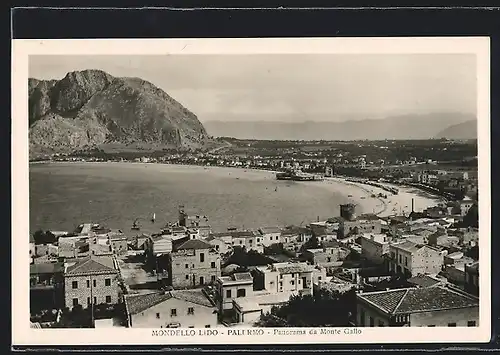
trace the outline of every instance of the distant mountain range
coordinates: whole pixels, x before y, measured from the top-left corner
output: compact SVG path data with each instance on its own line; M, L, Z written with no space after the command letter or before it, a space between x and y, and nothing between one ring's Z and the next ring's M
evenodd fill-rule
M457 124L452 125L441 131L434 138L461 139L477 139L477 120L472 120Z
M141 143L159 146L178 147L202 146L208 137L204 127L195 115L159 88L150 83L139 78L114 77L103 71L97 70L85 70L68 73L62 80L41 80L30 78L28 82L29 90L29 132L30 158L55 153L66 153L76 150L84 150L97 147L103 144L127 145Z
M236 121L207 121L203 123L209 135L219 137L232 137L242 139L282 140L356 140L413 139L450 138L476 138L477 132L466 127L472 127L477 120L475 116L461 113L434 113L436 114L394 116L383 119L373 119L353 120L337 122L328 122L314 121L298 122Z

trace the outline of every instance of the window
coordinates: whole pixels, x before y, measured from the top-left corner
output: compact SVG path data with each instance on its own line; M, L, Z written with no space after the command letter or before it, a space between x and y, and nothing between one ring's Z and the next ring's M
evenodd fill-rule
M205 257L204 253L200 253L200 262L204 262L205 258Z
M405 255L405 266L409 265L408 264L408 259Z
M219 245L216 245L215 247L216 251L219 251Z
M160 313L156 313L156 318L159 319L160 319Z
M231 296L231 290L226 290L226 296L227 298L231 298L232 294Z
M111 286L111 279L107 278L109 279L105 279L105 286Z
M253 240L251 239L249 239L249 244L252 244L253 242Z
M365 311L363 310L361 310L360 315L360 325L364 326L365 318Z
M476 321L468 321L467 324L468 327L475 327L476 325Z
M176 309L171 309L171 317L177 316L177 313Z
M402 263L402 257L403 256L399 255L399 263Z
M216 267L216 263L215 262L211 262L211 268L215 268Z
M186 275L185 278L187 280L189 280L189 275Z
M294 272L293 274L292 272L291 277L294 278L295 276Z
M318 281L321 281L322 279L322 277L320 276L318 276ZM299 282L300 284L300 279Z
M194 309L193 307L189 307L187 313L189 315L194 315Z
M97 304L97 297L94 297L94 302L92 303Z
M94 278L93 282L93 286L96 287L97 285L96 286L96 281Z
M188 269L189 268L189 264L185 264L185 268Z
M91 303L91 298L89 297L87 297L87 305L90 305Z
M111 296L106 296L106 303L111 303Z
M448 327L456 327L456 323L448 323Z
M88 280L86 281L87 287L88 289L90 286L90 280Z
M239 244L242 244L244 242L241 240L240 239Z
M78 298L73 298L72 303L73 301L73 306L77 306L79 303L79 302Z
M257 242L260 242L260 238L257 238Z
M280 279L284 278L283 277L283 275L280 275Z
M290 281L291 285L294 285L294 280L292 280Z
M210 328L212 326L208 325L205 325L205 328Z
M214 276L216 275L211 275L211 282L215 282L216 277Z
M327 262L331 262L331 257L327 257Z
M237 292L237 297L245 297L246 295L246 290L244 289L238 289Z
M77 289L78 287L78 282L76 281L72 281L72 287L73 289Z
M200 280L200 285L204 285L204 278L202 275L199 280Z

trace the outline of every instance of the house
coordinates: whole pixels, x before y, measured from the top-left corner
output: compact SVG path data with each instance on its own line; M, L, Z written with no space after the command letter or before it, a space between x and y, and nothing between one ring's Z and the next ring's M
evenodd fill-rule
M207 328L216 327L218 322L216 308L214 303L202 289L195 289L191 290L178 290L167 292L159 292L135 295L125 295L125 306L126 310L128 327L137 328Z
M385 234L363 234L360 239L361 251L361 256L367 260L375 264L383 264L385 261L384 255L389 254L389 237Z
M42 310L61 309L64 303L64 279L63 275L64 269L64 264L55 262L57 263L50 263L30 264L30 311Z
M453 210L453 212L463 216L467 215L468 212L475 202L470 198L466 196L464 199L455 202Z
M413 288L361 293L357 293L357 326L364 327L383 327L388 326L411 327L438 327L477 326L479 321L479 299L460 290L442 286L435 287Z
M314 265L318 265L323 267L327 267L340 266L342 263L341 252L341 248L338 242L329 242L324 244L323 248L309 249L305 250L302 255L309 262Z
M276 244L281 242L281 232L282 232L281 228L277 227L263 227L258 230L262 237L262 243L264 246L268 246L272 244Z
M356 235L368 233L373 234L381 234L382 227L382 223L379 217L375 215L369 214L365 214L357 217L353 217L351 220L345 219L342 220L339 227L339 237L343 238L347 237L352 234Z
M252 299L245 298L233 299L233 307L235 315L235 323L242 323L251 326L258 321L263 313L263 307L259 303Z
M91 305L108 304L117 304L119 301L119 291L118 278L119 272L113 258L109 256L91 256L86 258L78 259L65 265L64 276L65 302L65 306L70 309L76 306L81 305L84 309Z
M258 233L251 231L230 231L229 234L232 238L231 242L232 246L236 246L243 247L248 251L250 250L254 250L260 253L263 253L263 246L262 241L263 237Z
M305 263L299 263L285 262L283 263L277 263L264 267L257 267L254 281L256 285L256 289L264 289L272 293L288 293L293 292L301 294L313 294L313 273L314 267Z
M480 263L476 262L470 265L465 265L465 290L470 293L477 296L479 295L479 264Z
M76 241L72 240L68 240L60 238L58 242L58 257L63 258L76 258L77 254L76 245L75 246Z
M194 288L202 286L209 283L214 283L221 274L221 269L220 254L214 249L212 245L202 240L193 239L185 242L178 247L169 256L168 268L171 284L175 289L190 288Z
M307 227L297 226L288 226L282 231L281 238L283 243L285 244L289 242L298 242L303 244L307 242L311 239L313 234L311 229Z
M389 266L389 271L393 273L405 275L407 277L411 277L420 274L437 274L441 271L443 264L443 251L428 245L417 244L410 241L405 241L403 242L395 243L390 245L388 258Z
M233 309L233 300L237 298L253 296L253 276L248 272L243 272L241 273L235 273L230 276L222 276L217 278L216 286L217 298L217 303L219 314L222 315L228 311Z
M212 245L213 248L221 254L225 254L230 252L231 250L232 252L232 238L233 237L224 235L225 236L218 236L213 234L208 236L205 240L207 242Z
M144 250L146 241L150 236L143 234L139 236L137 236L135 237L132 243L132 245L133 249L138 250Z

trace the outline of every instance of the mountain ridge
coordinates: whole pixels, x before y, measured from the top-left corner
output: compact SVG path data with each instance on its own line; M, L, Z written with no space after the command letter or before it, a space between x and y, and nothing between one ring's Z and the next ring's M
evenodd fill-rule
M67 153L72 151L90 149L106 143L118 143L127 144L139 142L155 144L159 146L188 147L199 147L205 143L208 136L205 128L196 115L155 85L140 78L128 77L115 77L101 70L90 69L70 72L61 80L41 80L34 78L28 78L29 129L30 157L39 155L55 153Z
M215 120L205 121L204 125L210 135L222 137L231 137L243 139L292 140L359 140L366 139L370 140L391 139L432 139L440 132L452 125L468 121L476 121L474 115L458 113L435 113L422 115L412 114L393 116L380 119L361 119L334 122L320 121L281 122L277 121L255 121L247 120L236 122L230 122L222 120Z

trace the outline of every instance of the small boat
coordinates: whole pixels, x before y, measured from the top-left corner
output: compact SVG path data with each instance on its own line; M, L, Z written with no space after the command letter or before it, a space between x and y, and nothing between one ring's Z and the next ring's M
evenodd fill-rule
M133 223L132 228L131 226L131 230L140 230L140 225L138 223L138 219L136 219Z
M278 187L275 187L275 192L279 191L278 190Z
M156 216L154 212L153 215L151 219L152 223L154 223L156 218Z

